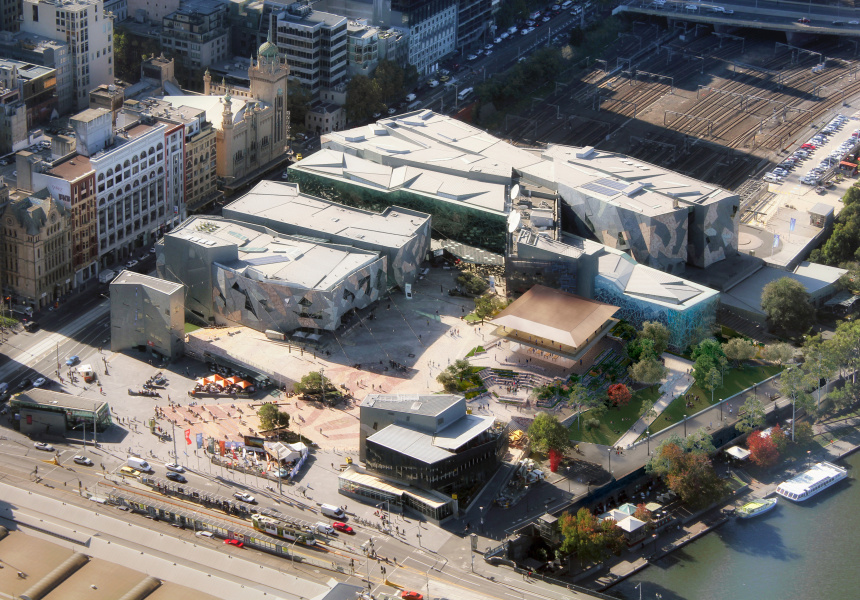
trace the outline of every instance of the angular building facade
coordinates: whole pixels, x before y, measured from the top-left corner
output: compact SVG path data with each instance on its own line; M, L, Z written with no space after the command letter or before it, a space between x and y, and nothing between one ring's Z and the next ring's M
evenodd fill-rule
M307 236L333 243L352 246L384 255L387 259L389 285L402 285L417 281L419 268L430 249L430 215L397 207L389 207L379 214L345 206L301 193L298 184L263 180L247 194L222 209L224 218L260 225L282 234Z
M184 285L133 272L124 270L110 283L111 345L111 351L118 352L145 347L150 351L171 359L178 358L183 355L185 314L184 307Z
M386 258L376 253L345 246L312 242L279 234L264 227L216 217L192 217L164 237L156 246L156 269L159 277L186 285L185 307L189 319L206 324L239 324L261 331L270 330L287 334L298 329L310 332L337 329L351 311L369 306L386 290Z

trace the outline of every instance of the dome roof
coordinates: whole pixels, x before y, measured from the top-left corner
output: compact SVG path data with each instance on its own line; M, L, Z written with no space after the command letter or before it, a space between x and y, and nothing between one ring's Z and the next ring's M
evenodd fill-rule
M267 37L267 41L260 46L258 50L258 58L276 58L279 56L279 52L278 48L272 41L272 33L270 28Z

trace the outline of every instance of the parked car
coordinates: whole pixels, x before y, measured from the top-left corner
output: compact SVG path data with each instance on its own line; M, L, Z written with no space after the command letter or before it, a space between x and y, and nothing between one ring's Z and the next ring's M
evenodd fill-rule
M233 495L234 498L240 501L252 504L256 504L256 499L251 495L247 493L243 492L235 492Z
M166 478L173 481L180 483L187 483L187 480L182 474L171 471L166 473Z
M50 452L54 452L55 448L51 444L43 442L35 442L34 447L39 450Z
M230 545L240 548L244 548L244 542L241 541L236 539L229 538L224 540L224 543Z
M423 600L424 596L420 593L414 591L402 590L400 596L402 600Z
M85 466L93 466L93 461L87 457L78 455L73 458L74 463Z
M195 535L198 537L204 537L211 538L213 537L213 533L209 531L197 531Z
M139 262L138 260L134 259L130 260L126 263L126 268L130 269L136 266Z
M809 18L805 17L802 17L798 19L797 22L803 24L808 24L811 22Z
M330 525L336 530L345 533L349 534L353 534L355 533L352 527L342 522L336 521Z

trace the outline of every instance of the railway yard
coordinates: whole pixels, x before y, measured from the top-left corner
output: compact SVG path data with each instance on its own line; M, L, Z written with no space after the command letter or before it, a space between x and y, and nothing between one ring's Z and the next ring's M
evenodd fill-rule
M766 186L749 178L763 173L766 167L780 162L838 112L851 117L850 99L859 93L857 45L844 39L822 38L801 49L782 42L784 36L759 33L754 37L716 33L704 25L670 32L653 23L635 22L599 60L588 58L561 74L553 92L542 98L534 98L527 113L506 118L504 136L520 144L560 143L620 152L747 195L751 190L758 203Z

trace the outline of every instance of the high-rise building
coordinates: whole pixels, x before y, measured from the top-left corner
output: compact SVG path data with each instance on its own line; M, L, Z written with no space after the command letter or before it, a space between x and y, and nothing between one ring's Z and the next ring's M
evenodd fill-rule
M73 102L76 108L85 109L89 102L88 92L97 85L114 83L113 48L113 19L105 13L103 0L23 0L23 16L22 31L65 42L69 45L72 65Z
M54 116L59 116L55 112L57 108L56 83L57 79L55 69L34 64L10 59L0 59L0 88L13 89L19 90L21 99L26 106L27 118L27 128L33 128L47 122Z
M20 26L21 4L21 0L0 0L0 30L10 32L17 32Z
M492 4L492 0L459 0L458 7L457 48L462 49L479 40L488 30L491 20Z
M226 22L227 8L225 4L200 0L185 0L177 11L163 17L161 33L161 46L168 53L176 56L178 61L191 69L200 69L230 56L230 32Z
M57 110L60 115L66 114L75 109L73 77L74 71L71 57L69 44L44 36L26 32L12 33L8 31L0 31L0 54L4 57L54 69L56 74L56 90Z

